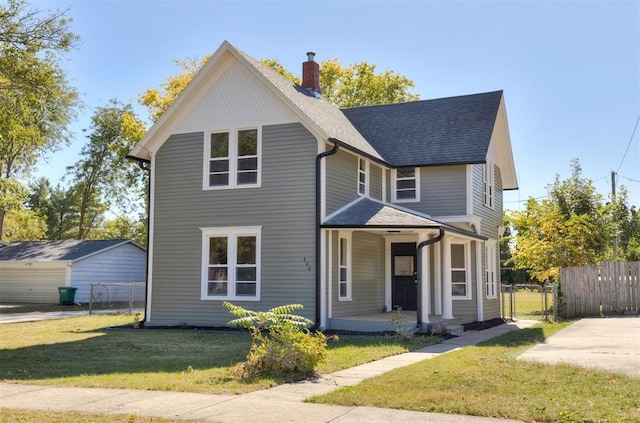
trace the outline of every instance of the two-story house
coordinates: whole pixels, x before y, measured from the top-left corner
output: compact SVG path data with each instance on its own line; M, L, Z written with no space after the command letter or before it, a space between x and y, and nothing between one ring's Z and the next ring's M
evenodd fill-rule
M250 309L264 310L284 304L298 303L305 306L301 313L315 321L319 328L370 331L389 330L391 312L399 308L410 313L410 319L423 330L433 321L473 322L500 318L498 241L502 224L502 190L518 189L502 91L422 101L342 110L322 100L318 80L319 66L311 53L303 64L303 86L295 84L225 41L130 154L149 164L151 173L147 325L224 326L231 318L221 302L226 300Z

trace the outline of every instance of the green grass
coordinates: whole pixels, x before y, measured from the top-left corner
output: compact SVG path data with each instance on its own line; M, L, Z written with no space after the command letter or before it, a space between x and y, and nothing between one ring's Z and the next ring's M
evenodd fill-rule
M89 315L64 319L0 325L0 378L11 382L63 386L121 388L216 393L242 393L270 387L282 381L271 379L260 379L248 383L231 378L234 366L244 360L250 345L250 336L247 332L199 330L116 328L133 323L133 315ZM371 336L341 336L338 341L330 341L327 361L318 368L321 373L331 372L439 342L439 337L416 337L411 343L403 343L389 337Z
M476 346L472 346L369 379L354 387L343 388L323 396L312 398L310 402L391 408L430 412L448 413L543 422L640 422L640 379L566 365L553 366L516 360L519 354L568 324L543 323L533 328L509 333Z
M550 319L554 318L553 317L552 305L553 301L553 293L547 293L545 294L527 289L522 289L513 293L515 304L515 317L520 319L543 320L544 316L544 305L543 296L546 295L547 299L547 312ZM503 297L503 307L505 316L510 316L511 311L509 306L510 302L510 293L502 293Z
M133 415L87 414L89 413L67 412L63 413L59 412L28 410L21 410L0 408L0 422L5 423L43 422L50 423L182 423L193 422L189 420L168 419L156 417L144 417Z

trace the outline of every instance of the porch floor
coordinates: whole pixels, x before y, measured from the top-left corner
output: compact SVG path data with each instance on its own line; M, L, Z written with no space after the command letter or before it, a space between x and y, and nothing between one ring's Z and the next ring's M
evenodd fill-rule
M395 331L399 329L409 329L415 327L417 322L417 313L413 311L402 310L399 317L397 311L364 314L329 318L328 329L361 332L378 332ZM440 323L447 328L461 328L463 324L471 323L476 320L476 315L462 315L454 316L454 319L444 319L438 315L429 315L429 323Z

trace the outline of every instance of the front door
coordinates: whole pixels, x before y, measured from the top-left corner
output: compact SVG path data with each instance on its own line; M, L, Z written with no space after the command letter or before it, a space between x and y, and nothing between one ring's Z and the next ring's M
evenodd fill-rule
M417 310L417 293L416 270L416 243L391 243L392 301L392 306L394 310L399 307L403 310Z

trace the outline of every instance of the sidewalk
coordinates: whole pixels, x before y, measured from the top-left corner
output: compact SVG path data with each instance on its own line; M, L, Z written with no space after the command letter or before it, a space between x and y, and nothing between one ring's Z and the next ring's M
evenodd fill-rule
M267 423L294 422L317 423L379 423L392 421L402 423L423 422L462 423L505 422L501 419L363 407L354 407L304 403L303 400L311 396L324 394L340 387L356 385L364 379L427 359L493 338L507 332L532 326L539 322L522 320L479 331L472 331L418 351L401 354L323 376L315 380L282 385L269 389L241 395L222 395L117 389L79 388L66 388L0 383L0 407L20 409L33 409L66 412L75 411L91 413L129 414L211 422L239 423L256 422Z

